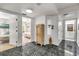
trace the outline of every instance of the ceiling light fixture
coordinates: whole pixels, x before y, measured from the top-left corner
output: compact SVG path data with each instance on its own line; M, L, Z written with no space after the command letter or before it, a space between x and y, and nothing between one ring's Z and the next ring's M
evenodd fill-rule
M28 13L32 13L34 11L31 9L27 9L26 12Z

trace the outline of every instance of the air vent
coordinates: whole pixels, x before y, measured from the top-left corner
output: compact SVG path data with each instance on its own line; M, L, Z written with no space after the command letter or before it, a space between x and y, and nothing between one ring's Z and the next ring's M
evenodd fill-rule
M71 13L68 13L64 14L64 17L72 17L74 15Z
M27 15L24 13L22 13L22 15Z
M65 16L69 14L67 14L67 13L63 15Z

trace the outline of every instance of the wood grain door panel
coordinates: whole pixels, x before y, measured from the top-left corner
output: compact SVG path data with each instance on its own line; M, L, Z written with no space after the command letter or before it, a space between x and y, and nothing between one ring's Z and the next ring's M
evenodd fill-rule
M36 25L36 41L38 44L42 44L43 46L44 42L44 24L40 24Z

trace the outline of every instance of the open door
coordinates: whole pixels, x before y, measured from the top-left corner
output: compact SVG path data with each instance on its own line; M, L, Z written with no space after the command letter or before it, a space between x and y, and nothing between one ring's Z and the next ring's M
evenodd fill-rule
M30 18L22 17L22 44L23 46L30 42L31 42L31 19Z

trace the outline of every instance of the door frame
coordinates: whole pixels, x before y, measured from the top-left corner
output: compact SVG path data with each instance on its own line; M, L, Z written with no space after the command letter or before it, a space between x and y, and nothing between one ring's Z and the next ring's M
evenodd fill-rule
M22 23L23 23L23 18L26 18L26 20L29 19L31 20L30 24L31 26L29 27L33 28L31 27L32 25L32 18L22 16ZM32 30L30 29L31 36L30 40L31 38L30 42L32 42ZM23 29L22 31L22 40L23 42ZM22 42L22 47L24 43ZM27 22L28 22L28 21L27 20ZM22 28L23 28L23 27L22 26ZM22 24L22 25L23 25L23 24Z
M65 41L65 21L72 20L76 20L75 23L75 27L76 25L75 30L75 34L74 38L76 43L77 43L77 23L78 19L76 18L71 18L69 19L64 19L63 22L63 38ZM75 57L77 54L77 46L78 45L74 44L75 45L74 52ZM65 42L64 44L64 56L65 54Z

